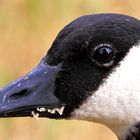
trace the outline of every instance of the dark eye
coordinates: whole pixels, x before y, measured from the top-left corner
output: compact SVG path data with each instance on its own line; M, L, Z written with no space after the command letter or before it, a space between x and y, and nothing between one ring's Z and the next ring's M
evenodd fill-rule
M92 60L98 64L98 65L103 66L111 66L113 64L115 55L114 51L111 46L110 44L101 44L99 45L93 50L91 56L92 54Z

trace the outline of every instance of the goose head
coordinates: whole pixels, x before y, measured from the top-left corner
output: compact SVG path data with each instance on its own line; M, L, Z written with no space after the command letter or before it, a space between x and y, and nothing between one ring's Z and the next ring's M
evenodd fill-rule
M9 84L0 90L0 117L23 117L35 115L35 116L59 119L77 119L101 123L109 127L121 139L125 139L129 137L128 132L135 130L140 120L140 114L139 110L140 106L140 45L139 41L140 37L140 21L132 17L118 14L98 14L96 15L89 15L80 17L64 27L60 32L54 41L51 47L46 54L35 68L27 74Z

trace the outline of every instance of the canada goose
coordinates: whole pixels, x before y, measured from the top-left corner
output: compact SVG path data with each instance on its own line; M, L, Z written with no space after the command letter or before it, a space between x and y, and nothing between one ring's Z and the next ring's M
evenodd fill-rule
M11 117L36 116L60 119L64 118L67 119L76 119L102 123L108 127L117 135L120 140L140 140L140 63L139 65L140 57L140 45L139 41L140 37L140 21L132 17L119 14L99 14L95 15L91 15L83 16L75 20L66 26L64 28L57 36L47 54L41 61L37 67L36 67L29 73L0 90L0 117Z

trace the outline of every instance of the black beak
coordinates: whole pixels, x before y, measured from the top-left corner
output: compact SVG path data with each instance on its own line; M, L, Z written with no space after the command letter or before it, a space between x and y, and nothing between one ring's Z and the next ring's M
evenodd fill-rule
M60 102L58 98L54 95L55 81L58 73L61 68L61 65L54 66L50 66L45 63L43 59L37 67L36 67L30 72L21 78L11 83L5 87L0 90L0 117L22 117L35 115L35 116L55 118L57 115L61 116L64 108L64 104Z

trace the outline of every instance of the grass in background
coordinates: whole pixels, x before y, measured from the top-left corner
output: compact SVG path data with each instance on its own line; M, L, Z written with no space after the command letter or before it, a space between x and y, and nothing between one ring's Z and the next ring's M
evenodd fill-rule
M140 17L139 11L139 7L140 3L139 0L127 0L123 1L109 0L71 0L1 0L0 3L0 87L1 87L24 74L33 68L40 60L45 54L47 50L51 45L59 30L63 28L63 26L67 24L72 20L82 15L95 13L112 12L122 13L131 15L136 17ZM0 140L86 140L84 139L93 140L93 139L100 140L115 140L116 138L110 131L103 126L91 123L78 121L58 121L45 119L41 119L40 122L30 118L13 118L11 119L0 119Z

